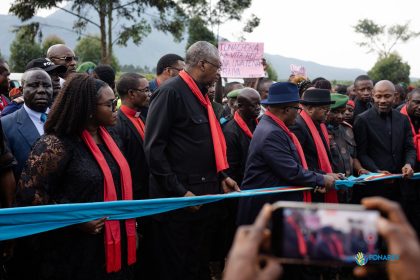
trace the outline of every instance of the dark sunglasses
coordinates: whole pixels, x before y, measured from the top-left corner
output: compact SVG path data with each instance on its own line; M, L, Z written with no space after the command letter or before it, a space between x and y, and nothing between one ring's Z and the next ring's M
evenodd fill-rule
M76 56L67 56L63 57L51 57L54 59L63 60L67 62L71 62L73 60L77 61L80 59Z

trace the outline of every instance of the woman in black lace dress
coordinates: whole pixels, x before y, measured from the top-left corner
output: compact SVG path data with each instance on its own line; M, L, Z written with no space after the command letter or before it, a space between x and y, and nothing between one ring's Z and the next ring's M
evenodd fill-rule
M34 146L19 182L18 201L19 205L32 205L95 202L113 200L132 199L131 180L128 165L114 141L103 127L116 124L116 100L112 89L105 83L83 74L75 74L57 97L45 126L45 135L38 140ZM62 280L95 279L132 279L136 247L135 224L134 220L118 221L109 221L105 218L41 234L38 238L35 263L37 268L31 279L58 279ZM113 241L111 234L120 231L120 240Z

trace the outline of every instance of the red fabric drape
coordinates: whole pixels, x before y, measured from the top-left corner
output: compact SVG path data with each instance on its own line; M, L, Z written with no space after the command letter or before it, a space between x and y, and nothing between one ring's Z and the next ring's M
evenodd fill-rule
M245 122L242 118L237 111L236 111L234 115L234 119L235 121L244 133L250 138L252 138L253 134ZM256 122L258 125L258 121L256 118Z
M137 111L130 108L125 105L121 105L120 109L124 114L131 122L133 124L143 140L144 140L145 129L145 125L140 117L140 112Z
M327 150L315 125L310 116L303 110L301 113L301 116L305 122L309 129L315 144L318 158L318 162L320 169L326 173L332 173L332 169L331 164L328 157ZM330 189L325 195L325 202L332 203L338 203L337 193L334 189ZM321 125L321 129L324 135L326 142L329 143L328 132L326 131L326 127ZM329 145L328 148L329 150Z
M293 219L291 216L287 216L287 221L289 224L294 230L296 234L298 245L299 252L302 257L305 257L307 254L307 246L302 232L298 225Z
M224 136L218 120L216 117L210 101L207 95L203 95L202 93L193 79L186 71L182 70L179 75L189 87L194 95L199 101L201 105L205 107L207 111L211 134L212 138L216 164L216 168L217 172L221 172L229 167L227 160L226 149L226 144Z
M294 144L298 153L301 163L302 167L306 169L308 168L305 156L303 150L299 141L295 135L295 134L290 131L283 121L273 114L268 110L264 113L276 122L276 124L287 134ZM304 201L307 202L311 202L311 192L309 191L304 191Z
M114 221L105 221L105 232L104 236L105 247L106 269L108 273L120 271L121 267L121 239L120 222L116 220ZM108 149L120 168L122 196L123 200L133 200L131 175L128 163L122 154L118 147L105 128L99 126L99 134ZM113 178L108 164L93 138L87 130L83 130L81 137L93 155L101 170L104 176L104 201L114 201L118 200ZM125 223L127 238L127 249L128 255L127 260L129 265L136 263L136 236L135 219L127 219Z

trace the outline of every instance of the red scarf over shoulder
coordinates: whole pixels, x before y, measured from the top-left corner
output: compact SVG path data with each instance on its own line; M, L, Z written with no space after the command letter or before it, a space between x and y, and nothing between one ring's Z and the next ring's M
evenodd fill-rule
M194 95L199 101L201 105L205 107L207 111L211 134L212 138L216 164L216 168L217 172L221 172L229 167L227 160L226 149L226 144L224 136L219 122L216 117L210 101L207 95L203 95L202 93L193 79L186 71L182 70L179 75L189 87Z
M104 236L105 248L106 270L109 273L121 270L121 240L120 221L116 220L107 220L105 223L105 232ZM133 200L132 187L132 183L129 165L118 147L105 128L99 126L99 134L108 149L117 163L120 169L122 196L122 200ZM104 156L98 147L93 138L87 130L83 130L81 137L93 155L103 174L104 178L104 201L114 201L118 200L113 178L110 168ZM136 263L136 234L135 219L127 219L125 223L127 239L127 249L128 255L127 259L128 265Z
M144 141L145 127L144 123L140 117L140 112L137 111L130 108L125 105L121 105L120 109L125 116L129 119L136 129L140 135L143 141Z
M332 173L332 169L331 164L329 160L327 150L315 125L310 116L303 110L300 115L305 122L308 127L314 141L316 148L318 158L318 162L320 169L326 173ZM338 203L337 193L334 189L330 189L325 195L325 202L332 203ZM327 129L325 124L321 124L321 129L323 136L327 143L329 150L329 138Z
M413 141L416 151L417 157L417 161L420 162L420 130L416 133L414 126L408 114L407 109L407 105L405 105L400 109L401 114L406 115L410 123L413 135Z
M235 121L244 133L250 138L252 138L253 134L245 122L242 118L237 111L236 111L234 115L234 119ZM256 124L258 124L258 120L256 119L255 118Z
M305 156L303 150L299 141L295 135L295 134L290 131L283 121L273 114L268 110L264 113L268 116L287 134L294 144L298 153L299 159L300 157L301 164L303 168L308 169L308 168ZM311 202L311 192L309 191L304 191L304 201L307 202Z

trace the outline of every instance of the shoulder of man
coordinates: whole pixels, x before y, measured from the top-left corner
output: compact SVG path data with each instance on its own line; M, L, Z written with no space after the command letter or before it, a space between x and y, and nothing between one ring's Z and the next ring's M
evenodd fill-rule
M157 88L152 95L151 100L151 102L159 96L163 94L169 94L178 95L184 91L184 90L188 90L188 88L184 81L179 77L174 78L167 81L162 85Z
M282 138L286 138L288 137L285 131L276 124L268 117L263 117L260 121L255 130L253 138L256 137L260 138L260 137L265 139L271 141L280 137Z
M12 113L0 118L1 121L3 126L3 130L7 130L11 129L11 126L16 125L18 117L23 113L20 111L25 109L22 106L21 108Z

